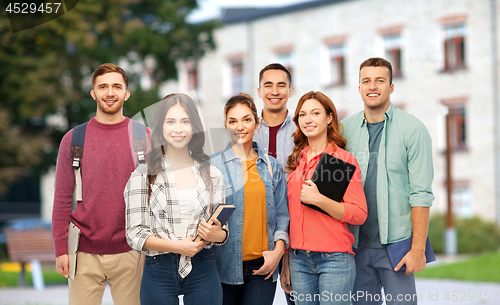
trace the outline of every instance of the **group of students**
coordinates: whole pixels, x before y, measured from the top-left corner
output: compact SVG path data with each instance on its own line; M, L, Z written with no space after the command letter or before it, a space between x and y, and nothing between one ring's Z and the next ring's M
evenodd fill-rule
M243 93L229 98L224 107L224 125L231 141L222 151L209 156L203 151L205 140L203 124L194 101L186 94L168 94L157 106L153 130L146 130L151 140L146 162L135 168L129 142L119 153L115 137L130 138L130 119L123 117L122 104L128 97L126 73L113 64L103 64L93 73L91 94L98 106L95 118L89 121L86 139L92 134L99 139L86 140L82 169L83 199L71 213L71 185L75 180L69 159L71 131L63 138L57 162L53 223L58 272L68 277L68 264L65 228L70 220L81 229L77 276L69 281L69 304L99 304L106 280L110 285L115 304L178 304L178 295L184 295L183 304L273 304L279 272L288 303L306 304L382 304L381 289L387 294L416 295L413 273L425 269L425 241L427 234L429 208L432 202L432 154L428 132L420 121L393 106L389 97L393 90L391 64L382 58L371 58L361 64L359 91L365 104L364 110L340 123L332 99L320 92L308 92L301 97L292 117L285 106L293 93L291 74L283 65L275 63L261 69L257 92L265 106L259 115L252 97ZM356 166L342 200L336 201L321 194L311 178L323 153ZM385 245L413 236L412 248L394 270L385 251ZM213 218L214 225L207 224L211 213L219 204L233 204L237 208L225 225ZM416 300L391 298L386 304L416 304ZM119 254L129 256L125 265L124 260L113 262L106 255L114 257ZM125 177L110 170L119 164L129 175ZM141 277L142 263L138 252L146 255ZM195 235L201 236L202 241L193 241ZM407 271L396 273L404 264ZM101 132L116 134L100 137ZM117 202L116 194L121 195L122 202Z

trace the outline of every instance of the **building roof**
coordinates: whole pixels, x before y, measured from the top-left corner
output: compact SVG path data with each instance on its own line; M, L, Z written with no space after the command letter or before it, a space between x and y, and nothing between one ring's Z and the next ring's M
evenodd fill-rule
M254 7L240 8L227 8L223 9L222 23L227 24L251 21L272 16L299 11L307 9L314 8L325 5L343 2L353 0L316 0L314 1L306 2L282 7L270 8L258 8Z

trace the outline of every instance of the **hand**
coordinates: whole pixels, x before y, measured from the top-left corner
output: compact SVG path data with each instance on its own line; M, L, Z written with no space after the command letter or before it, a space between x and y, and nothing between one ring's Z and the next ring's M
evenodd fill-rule
M290 279L289 258L289 254L285 253L282 260L282 271L280 275L280 280L282 289L287 293L290 294L292 291L291 283Z
M193 257L193 256L204 248L208 242L203 240L198 242L193 242L194 238L190 237L176 242L177 244L177 253L188 257Z
M313 181L309 180L305 180L305 182L306 183L302 184L302 187L300 195L300 200L305 203L315 205L317 205L317 203L321 202L323 196L319 191L316 185Z
M266 275L268 276L264 279L266 280L272 276L278 265L285 250L279 249L278 250L278 246L275 250L271 251L263 251L264 263L261 268L257 270L253 270L253 275Z
M69 278L69 258L67 254L64 254L57 257L56 258L56 271L60 274L64 276L65 278Z
M405 274L408 275L425 269L426 263L425 251L420 251L412 249L401 259L401 260L394 269L394 271L399 271L402 266L406 264L406 267Z
M210 242L223 242L226 237L226 232L221 228L221 224L218 219L214 218L210 219L215 223L213 225L209 225L206 221L201 221L198 227L198 231L197 232L200 237L204 240Z

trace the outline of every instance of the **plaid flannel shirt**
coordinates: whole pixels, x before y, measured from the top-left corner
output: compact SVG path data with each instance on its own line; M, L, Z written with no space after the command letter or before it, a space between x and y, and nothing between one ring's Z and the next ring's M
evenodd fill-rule
M126 238L129 245L137 252L152 256L163 254L167 252L143 250L143 245L149 236L153 235L160 238L171 240L181 240L188 237L194 237L200 220L208 220L210 216L210 202L212 197L199 173L200 164L196 160L192 168L198 183L197 196L198 201L193 212L186 232L182 232L179 202L177 198L174 174L172 166L165 155L163 161L163 170L157 177L155 181L151 186L151 194L148 204L147 170L147 165L141 163L131 175L124 192L124 197L126 205ZM216 167L210 166L210 174L213 185L213 209L224 202L224 180L220 171ZM181 256L179 264L179 274L184 278L190 273L192 266L190 257ZM210 243L207 247L211 247Z

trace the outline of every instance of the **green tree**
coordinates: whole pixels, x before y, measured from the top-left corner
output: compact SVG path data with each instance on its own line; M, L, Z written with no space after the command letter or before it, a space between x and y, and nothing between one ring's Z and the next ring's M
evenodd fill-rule
M131 66L140 68L127 70L130 80L129 88L132 94L125 107L126 114L131 115L159 100L158 89L160 82L177 77L175 62L180 59L198 58L214 47L211 33L217 22L207 22L200 24L190 24L185 21L186 17L196 6L196 0L112 0L106 1L82 0L76 7L61 17L39 26L13 34L4 8L0 20L0 38L2 47L0 53L0 195L9 184L28 171L32 174L42 173L55 163L59 142L68 129L87 120L95 114L96 105L89 95L91 73L101 63L127 60ZM139 67L146 57L154 60L155 65L149 72L154 85L149 89L141 88L140 78L144 71Z

